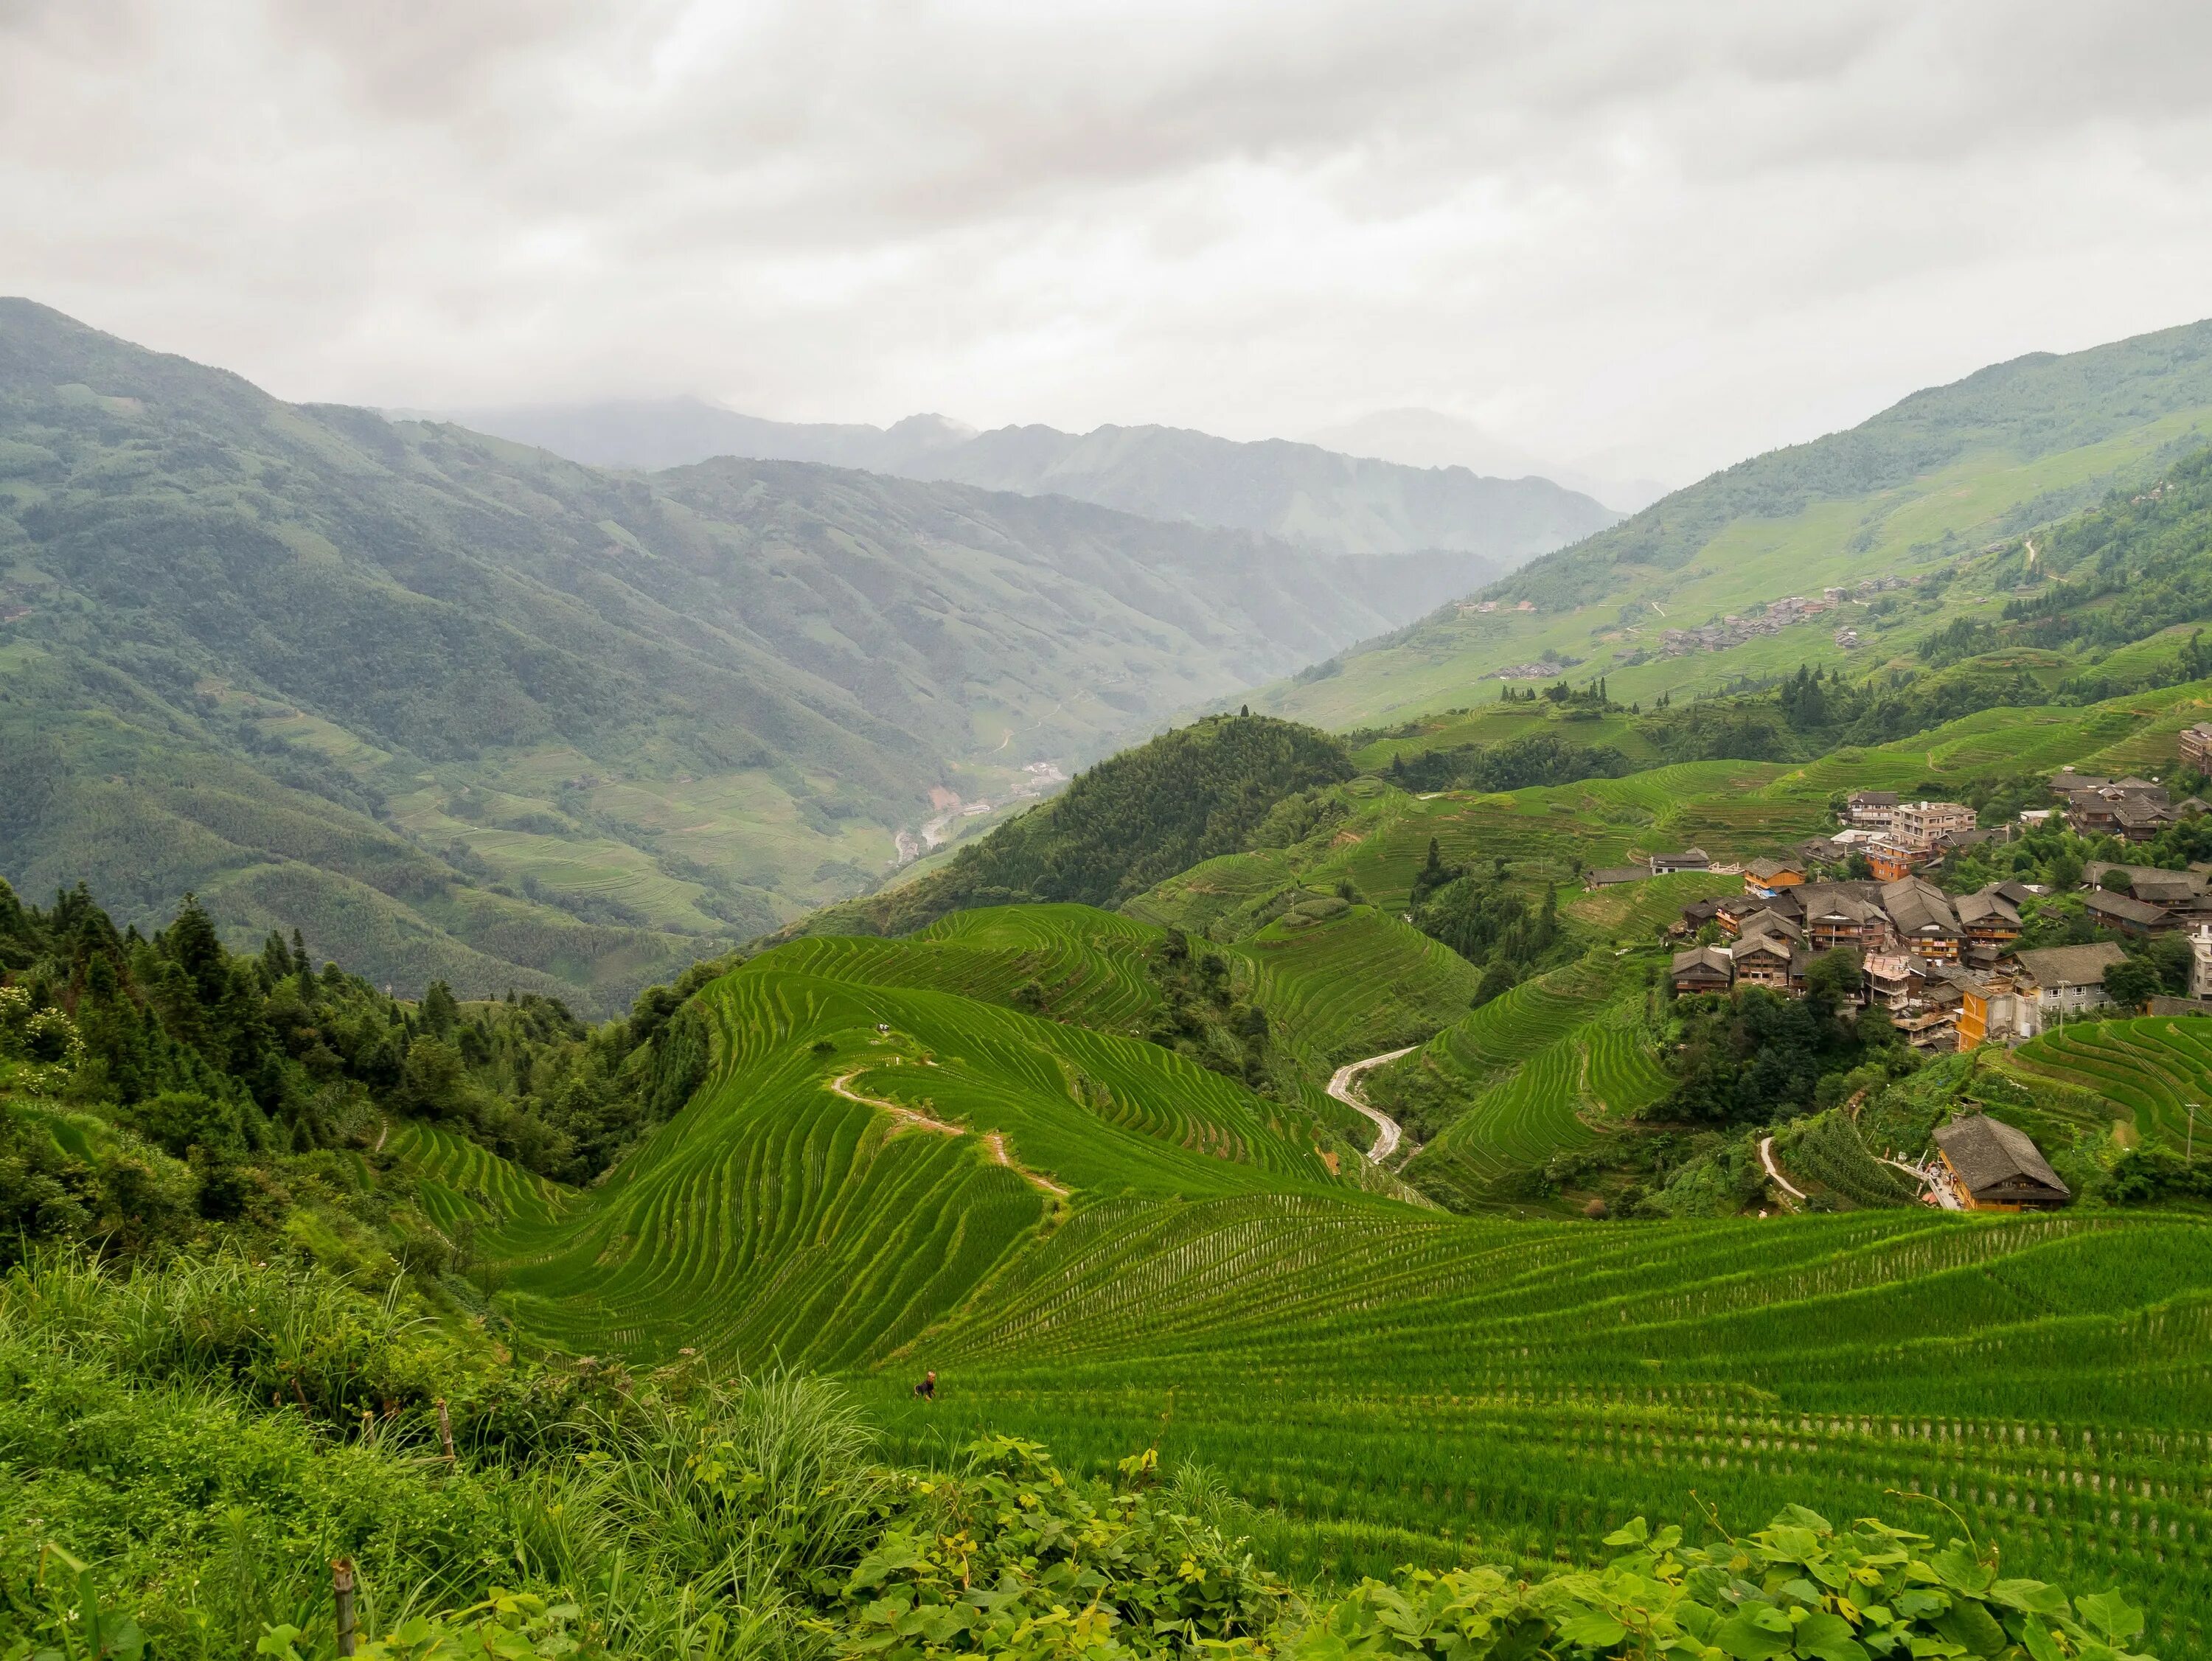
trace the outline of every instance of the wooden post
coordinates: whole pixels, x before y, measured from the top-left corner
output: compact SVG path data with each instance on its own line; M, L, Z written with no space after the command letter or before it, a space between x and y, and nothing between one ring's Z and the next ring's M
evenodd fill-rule
M436 1398L436 1404L439 1428L445 1458L450 1469L457 1463L447 1398Z
M374 1415L372 1409L364 1406L362 1411L362 1435L364 1445L374 1446L375 1439Z
M356 1652L355 1568L350 1559L342 1558L331 1561L337 1634L337 1654L341 1657L352 1657Z

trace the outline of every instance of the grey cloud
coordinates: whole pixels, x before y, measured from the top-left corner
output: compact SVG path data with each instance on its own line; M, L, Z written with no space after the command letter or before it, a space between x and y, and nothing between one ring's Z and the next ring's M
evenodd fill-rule
M1680 476L1863 413L1915 385L2031 347L2080 344L2208 310L2191 276L2212 253L2212 196L2203 191L2212 13L2153 0L2098 6L1849 0L1819 6L1478 3L936 3L398 0L341 7L308 0L0 0L0 197L21 207L0 249L0 285L256 376L283 393L424 405L694 390L786 416L887 420L928 406L979 421L1171 420L1247 435L1300 431L1375 409L1425 404L1478 418L1522 450Z

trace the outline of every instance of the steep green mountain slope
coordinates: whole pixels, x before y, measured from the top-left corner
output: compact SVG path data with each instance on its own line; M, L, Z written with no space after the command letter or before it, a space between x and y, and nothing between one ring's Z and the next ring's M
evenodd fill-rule
M1854 429L1752 459L1665 498L1620 524L1537 561L1483 591L1492 612L1455 607L1265 693L1255 705L1331 727L1398 720L1428 711L1488 702L1495 685L1480 678L1510 665L1550 662L1583 676L1607 676L1617 700L1640 701L1817 664L1869 664L1990 596L1972 581L1942 590L1943 574L1992 543L2075 512L2114 487L2151 478L2212 432L2212 324L2196 324L2067 355L2033 355L1917 394ZM1795 596L1818 602L1827 585L1850 590L1844 603L1723 647L1668 656L1665 633L1762 615L1770 603ZM1887 579L1925 584L1911 595L1857 590L1860 583ZM1856 650L1833 638L1845 626L1860 631Z
M465 990L562 989L599 1004L884 876L899 827L921 824L952 797L1004 803L1041 758L1068 762L1383 621L1391 561L1326 559L1254 537L1147 521L1062 499L998 495L781 463L717 462L648 480L602 474L461 430L276 402L235 377L130 346L24 300L0 304L0 815L8 875L34 891L82 877L137 921L191 888L239 934L275 925L349 943L365 973L412 988L441 975Z
M1354 769L1341 747L1325 734L1293 724L1246 715L1208 718L1109 758L1077 779L1063 794L963 849L945 866L878 895L816 913L790 933L903 933L963 907L1037 900L1114 906L1200 860L1241 849L1252 836L1279 830L1288 840L1300 793L1349 779ZM1270 816L1288 803L1282 827L1269 825Z
M1484 477L1463 467L1411 467L1279 439L1243 444L1191 430L1158 426L1104 427L1079 435L1035 424L975 433L936 415L916 415L890 427L769 422L689 399L459 411L464 423L595 465L666 468L726 455L826 463L918 479L954 481L995 490L1073 497L1156 518L1261 532L1330 553L1421 555L1436 591L1430 604L1517 564L1614 522L1619 516L1589 497L1543 479ZM1441 551L1478 556L1474 561L1434 558Z

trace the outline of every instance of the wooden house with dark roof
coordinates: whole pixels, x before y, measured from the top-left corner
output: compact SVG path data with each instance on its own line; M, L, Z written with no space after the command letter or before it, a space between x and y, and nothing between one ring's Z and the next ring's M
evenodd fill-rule
M1716 947L1695 947L1674 955L1670 970L1672 984L1677 994L1684 995L1729 991L1734 980L1733 962L1729 950Z
M2084 912L2095 924L2141 937L2181 925L2166 908L2103 889L2090 889L2083 897Z
M2067 1203L2071 1193L2030 1137L2013 1126L1976 1113L1937 1128L1933 1134L1938 1153L1967 1209L2008 1212L2049 1209Z

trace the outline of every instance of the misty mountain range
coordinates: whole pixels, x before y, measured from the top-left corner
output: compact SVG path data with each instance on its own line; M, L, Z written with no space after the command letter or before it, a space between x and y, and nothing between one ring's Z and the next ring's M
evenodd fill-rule
M1242 443L1191 430L1156 425L1103 427L1079 435L1036 424L978 432L938 415L918 415L890 426L778 423L687 398L456 410L449 417L470 428L541 447L585 464L657 470L722 456L809 462L1031 495L1059 494L1162 520L1260 533L1329 555L1400 555L1440 550L1477 555L1503 571L1609 526L1622 516L1597 500L1541 477L1491 478L1461 466L1414 466L1280 439Z

